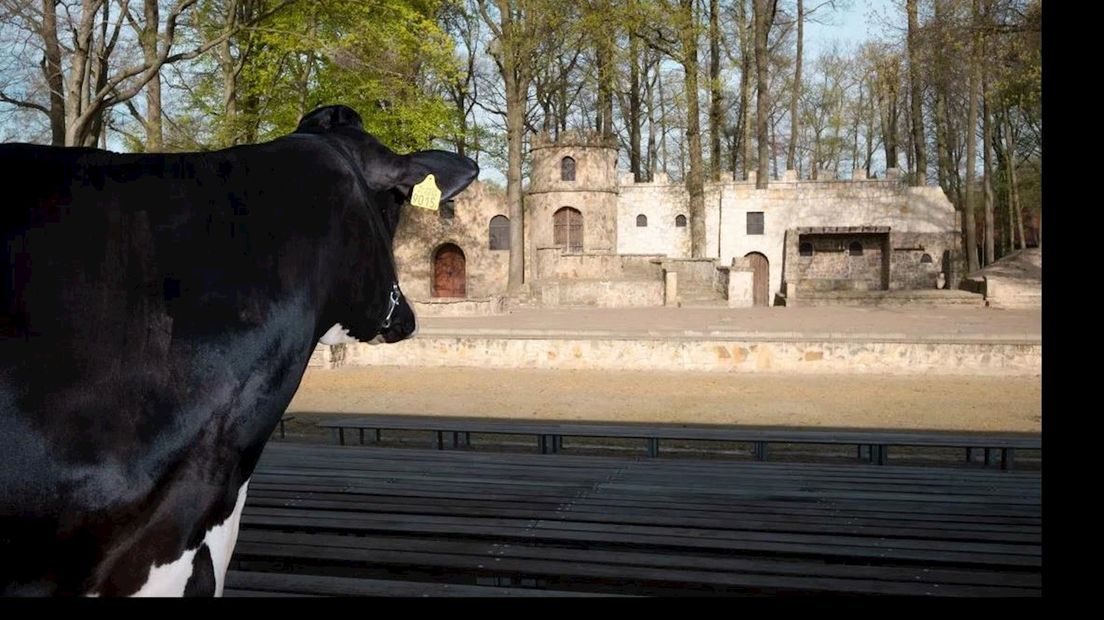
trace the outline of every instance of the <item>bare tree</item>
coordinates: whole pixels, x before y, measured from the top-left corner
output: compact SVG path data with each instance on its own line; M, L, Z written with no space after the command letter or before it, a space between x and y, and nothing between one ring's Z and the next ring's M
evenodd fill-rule
M144 0L141 20L133 13L138 0L82 0L65 3L48 0L2 0L8 9L19 15L22 27L38 35L43 53L43 70L49 84L48 104L25 102L48 115L55 144L64 126L64 145L98 145L106 112L114 106L127 103L159 78L161 69L167 65L197 58L235 34L238 28L225 29L209 39L176 52L178 28L199 0L175 0L172 4ZM160 88L147 90L147 107L152 101L153 119L146 119L149 140L159 145L160 127L157 111L160 107ZM123 24L129 24L138 31L139 60L133 60L136 55L116 53L125 41ZM283 0L272 4L257 20L264 19L297 0ZM58 32L70 33L71 45L62 47ZM0 92L0 102L12 103L4 94ZM162 6L168 7L162 19ZM63 106L64 117L58 113Z
M709 130L710 134L710 180L719 182L721 167L721 137L723 121L723 97L721 79L721 70L719 12L719 0L709 0L709 42L710 62L709 66L710 88Z
M917 8L917 0L906 0L908 22L907 47L909 69L911 138L915 160L913 180L913 185L920 186L926 184L927 166L922 107L922 72L919 66L919 24Z
M540 39L539 35L547 25L552 7L542 5L538 0L476 0L478 11L494 38L490 51L504 82L507 138L507 199L510 221L510 248L508 292L518 293L524 283L524 213L521 191L521 180L523 157L522 146L525 135L525 119L536 60L535 55Z
M753 0L755 32L755 52L757 83L757 103L756 108L758 152L758 168L756 184L757 189L764 189L768 188L769 163L768 120L770 108L768 74L769 59L767 48L769 31L775 19L777 4L777 0Z

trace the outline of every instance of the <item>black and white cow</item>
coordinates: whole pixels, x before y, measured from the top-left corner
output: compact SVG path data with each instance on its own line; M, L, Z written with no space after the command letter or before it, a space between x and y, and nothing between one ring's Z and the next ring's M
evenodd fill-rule
M294 133L267 143L204 153L122 155L92 149L0 144L0 245L9 263L0 270L0 595L221 595L249 480L264 446L297 389L316 343L337 324L358 340L396 342L415 332L415 315L400 293L391 247L399 215L414 186L432 172L445 200L457 194L479 174L470 159L438 150L398 156L362 130L361 118L350 108L331 105L308 114Z

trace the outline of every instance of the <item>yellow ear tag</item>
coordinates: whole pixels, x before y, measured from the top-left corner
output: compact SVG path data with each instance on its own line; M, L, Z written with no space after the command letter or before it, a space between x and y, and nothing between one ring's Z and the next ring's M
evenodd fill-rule
M410 202L413 205L422 208L433 210L438 210L441 197L441 193L436 184L434 174L429 174L423 181L414 186Z

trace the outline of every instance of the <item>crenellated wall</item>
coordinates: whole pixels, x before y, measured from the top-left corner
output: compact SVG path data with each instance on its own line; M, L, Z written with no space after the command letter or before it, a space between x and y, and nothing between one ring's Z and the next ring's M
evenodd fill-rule
M705 184L705 258L716 260L716 266L745 265L745 257L756 252L766 257L770 299L785 289L784 282L804 282L803 288L928 289L956 281L953 266L959 262L958 219L953 206L939 187L909 187L893 174L881 179L797 181L790 174L759 191L753 180ZM658 282L662 290L663 271L655 260L689 258L691 231L688 194L684 183L674 183L659 173L653 182L634 182L631 174L616 173L617 144L588 133L565 132L556 141L544 136L534 137L528 187L525 196L525 274L531 293L549 299L596 299L600 305L641 304L655 298L654 292L631 296L632 283ZM451 221L431 211L405 208L394 247L404 289L413 299L430 299L433 251L443 243L455 243L466 253L468 298L484 298L506 294L509 251L489 249L489 219L507 214L504 192L477 181L458 197ZM583 250L572 252L555 247L553 214L564 206L580 211L583 221ZM815 237L820 247L813 257L799 257L800 230L832 227L844 230ZM624 286L584 285L585 294L565 294L564 281L573 280L629 282ZM845 247L853 240L864 241L864 257L849 257ZM574 181L560 178L565 156L575 160ZM749 231L749 214L762 213L762 234ZM539 294L540 282L553 280L557 285ZM679 215L686 216L686 227L675 225ZM636 225L640 214L647 218L647 226ZM730 288L717 280L716 290Z

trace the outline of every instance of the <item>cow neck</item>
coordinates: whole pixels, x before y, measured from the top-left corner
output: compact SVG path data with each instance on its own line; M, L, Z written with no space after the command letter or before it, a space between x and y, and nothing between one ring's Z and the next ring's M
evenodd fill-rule
M360 169L352 155L340 144L325 140L320 135L293 133L288 136L319 140L337 152L347 163L367 202L373 193L370 189ZM402 298L402 294L396 279L393 283L389 292L388 307L385 317L381 323L381 329L386 329L390 327L393 314ZM381 231L386 231L387 227L383 220L382 214L366 205L367 210L374 216ZM388 258L391 262L392 272L397 274L397 269L392 255L388 254Z

